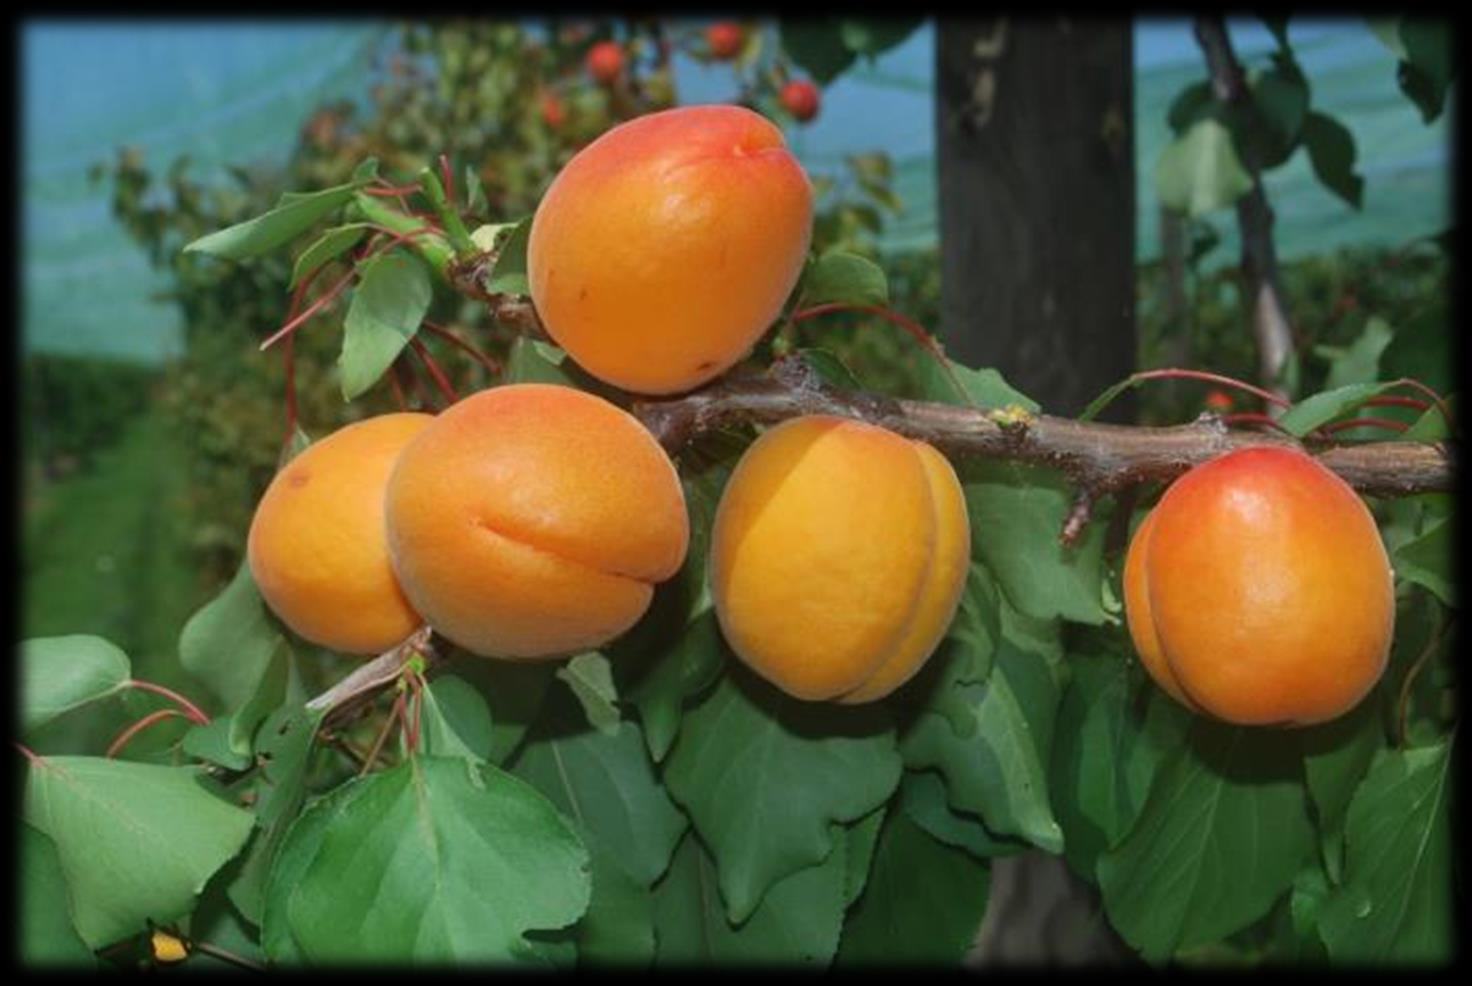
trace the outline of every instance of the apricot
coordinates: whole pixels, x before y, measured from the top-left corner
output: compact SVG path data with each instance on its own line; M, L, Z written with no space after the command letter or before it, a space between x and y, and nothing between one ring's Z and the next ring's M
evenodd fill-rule
M784 691L801 699L857 703L879 700L911 678L930 656L953 619L967 575L970 546L969 522L960 483L948 461L930 446L855 420L810 415L787 421L765 432L740 459L718 504L711 537L710 582L718 621L729 644L742 661Z
M247 536L247 561L265 603L294 633L316 644L344 653L377 654L399 644L423 623L406 598L393 574L383 522L385 491L392 468L401 451L434 419L428 414L396 412L349 424L305 449L276 474L258 505Z
M808 250L812 223L812 190L804 171L785 145L781 131L767 119L740 106L686 106L641 116L611 129L577 153L554 179L534 215L528 246L529 287L537 312L551 335L588 373L623 389L649 395L686 391L717 376L740 359L775 320L800 276Z
M600 84L606 86L611 85L623 72L625 59L623 49L614 41L604 41L594 44L588 51L585 60L586 67L591 77Z
M794 80L785 84L779 92L779 100L784 108L799 122L806 123L816 117L820 104L820 94L818 88L811 82L804 80Z
M745 41L745 35L741 25L733 21L722 21L710 25L706 31L706 39L710 55L717 60L729 60L734 58L740 53Z
M1193 468L1170 487L1133 536L1123 577L1129 632L1147 670L1164 689L1188 707L1231 723L1304 725L1331 720L1355 706L1378 681L1385 668L1393 635L1394 607L1392 571L1378 529L1366 505L1344 481L1307 454L1277 446L1237 450Z
M408 598L432 628L467 650L483 656L518 659L551 658L598 647L629 629L648 608L655 584L675 574L683 564L689 537L684 495L673 464L658 443L631 415L600 397L567 387L544 384L517 384L481 391L449 407L404 451L388 483L385 518L391 562Z

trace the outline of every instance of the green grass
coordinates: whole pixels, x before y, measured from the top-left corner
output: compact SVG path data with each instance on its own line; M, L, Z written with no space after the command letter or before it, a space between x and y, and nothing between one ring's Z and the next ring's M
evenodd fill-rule
M101 635L124 649L132 660L135 676L188 688L194 686L178 662L176 640L185 620L206 598L191 568L185 530L179 521L185 480L184 456L159 412L148 412L136 418L116 445L99 454L92 469L58 482L31 486L23 511L22 638L82 633Z

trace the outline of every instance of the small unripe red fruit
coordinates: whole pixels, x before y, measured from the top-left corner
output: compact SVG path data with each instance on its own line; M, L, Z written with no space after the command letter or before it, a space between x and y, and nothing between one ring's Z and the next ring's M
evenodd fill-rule
M1205 402L1206 407L1213 412L1222 413L1230 411L1235 407L1234 397L1222 390L1212 390L1206 395Z
M610 85L619 77L624 67L624 51L615 41L603 41L592 46L588 51L585 62L586 68L593 79L603 85Z
M566 122L566 108L558 97L550 93L546 93L541 98L540 109L542 118L548 127L555 130L560 128Z
M734 58L741 50L745 39L743 31L739 24L731 21L722 21L714 24L707 28L706 37L711 55L716 59L727 60Z
M795 118L800 122L806 122L814 118L818 112L820 100L819 89L812 83L805 80L795 80L787 83L780 92L779 97L782 106Z

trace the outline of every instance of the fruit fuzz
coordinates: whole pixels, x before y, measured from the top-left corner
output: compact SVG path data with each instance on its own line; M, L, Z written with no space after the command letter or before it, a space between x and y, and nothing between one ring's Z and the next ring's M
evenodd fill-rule
M1278 447L1242 448L1196 467L1174 483L1135 532L1123 572L1129 630L1145 668L1162 688L1191 709L1237 724L1304 725L1335 719L1361 701L1384 672L1393 635L1395 608L1391 567L1374 519L1359 496L1340 478L1305 453Z
M785 146L781 130L762 116L734 105L682 107L641 116L611 129L577 153L555 178L534 214L527 251L530 293L547 332L587 372L624 390L659 395L688 391L714 378L745 356L777 317L802 272L812 231L812 190L804 170Z
M765 432L740 459L719 502L711 536L709 584L724 637L741 660L784 691L801 699L860 703L882 699L916 674L937 646L955 614L967 575L971 541L966 507L960 484L949 462L929 446L875 426L841 417L809 416L786 421Z

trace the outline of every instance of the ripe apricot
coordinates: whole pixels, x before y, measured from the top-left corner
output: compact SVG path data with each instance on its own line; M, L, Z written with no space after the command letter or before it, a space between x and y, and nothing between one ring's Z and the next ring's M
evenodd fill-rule
M1393 633L1394 607L1392 574L1386 552L1369 509L1345 482L1307 454L1278 446L1241 449L1197 466L1174 483L1136 531L1125 563L1125 602L1130 633L1146 668L1160 685L1187 706L1232 723L1306 725L1335 718L1357 704L1383 674Z
M929 657L953 619L966 578L970 548L969 522L960 483L948 461L929 446L865 423L836 417L810 416L786 421L763 434L740 459L718 505L711 538L711 588L719 623L734 652L750 667L788 693L803 699L864 703L884 697L913 676Z
M346 426L308 447L277 473L259 503L248 534L247 557L253 578L269 608L298 635L322 646L345 653L376 654L397 645L423 623L406 598L393 574L383 524L385 489L394 464L403 449L434 419L426 413L396 413L374 417Z
M689 540L683 490L670 458L635 418L604 399L572 388L545 384L517 384L481 391L448 408L404 451L387 486L386 521L392 564L409 599L435 630L476 655L507 658L555 657L600 646L630 628L648 608L654 585L678 572Z
M535 213L527 247L530 289L538 314L552 336L588 373L627 390L651 395L686 391L716 376L743 357L775 319L799 277L807 254L812 224L812 190L805 173L784 143L780 129L746 108L724 105L683 107L645 115L612 128L575 155L553 181Z
M782 105L797 121L805 123L811 120L817 115L820 104L820 92L814 84L805 80L794 80L785 84L779 92L779 99Z
M706 31L707 44L711 56L719 60L729 60L739 55L745 40L745 36L741 25L733 21L722 21L710 25Z
M624 50L614 41L602 41L590 47L585 60L586 68L593 79L601 85L611 85L624 70Z

